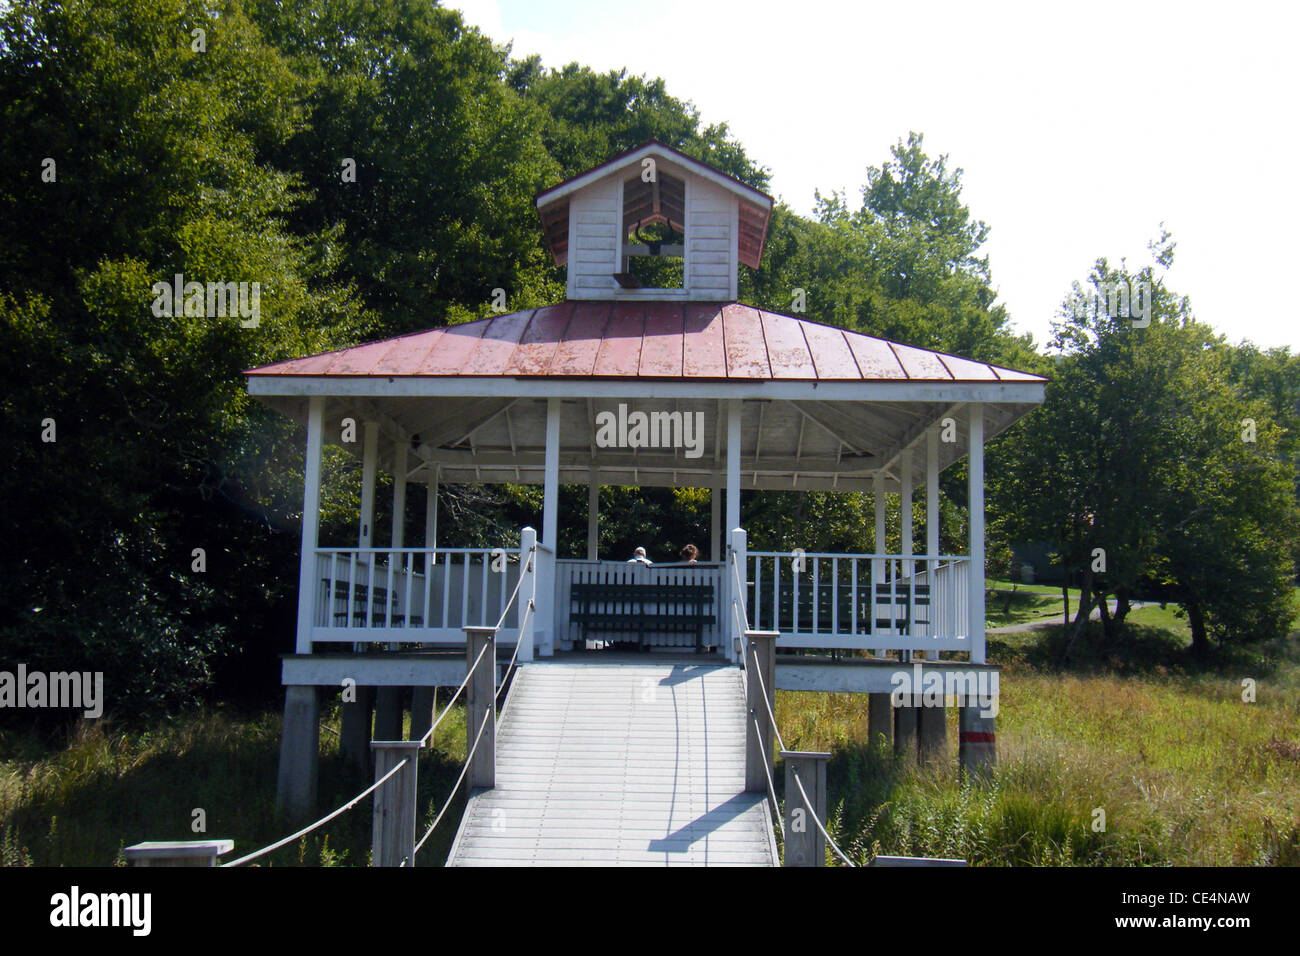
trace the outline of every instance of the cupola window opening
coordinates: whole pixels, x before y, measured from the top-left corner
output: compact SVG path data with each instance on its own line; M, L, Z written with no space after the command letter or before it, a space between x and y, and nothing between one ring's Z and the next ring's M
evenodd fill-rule
M627 289L683 289L686 281L686 182L664 171L652 167L624 181L622 197L622 246L621 269L614 277L621 287Z

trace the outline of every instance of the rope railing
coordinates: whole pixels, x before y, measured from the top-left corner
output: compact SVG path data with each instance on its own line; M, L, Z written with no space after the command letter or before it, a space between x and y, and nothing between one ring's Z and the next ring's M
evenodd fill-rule
M836 855L848 866L853 867L857 866L838 846L823 824L812 801L804 788L797 769L792 767L791 772L804 804L821 834ZM758 664L755 645L751 642L748 656L754 663L753 671L758 683L761 699L770 721L770 726L781 750L785 752L789 750L782 736L770 701L762 671ZM765 755L763 767L773 805L779 807L769 761ZM759 742L763 739L761 729L756 716L751 716L751 723ZM784 842L785 833L781 814L777 813L778 826ZM751 670L747 665L745 671Z
M780 806L775 789L774 781L768 760L763 760L763 767L768 787L768 791L775 814L779 831L784 842L784 829L782 816L779 811ZM751 723L760 742L762 735L756 717L751 717Z
M858 866L846 855L840 849L820 820L812 802L804 788L797 769L792 769L792 774L794 781L813 820L823 837L837 856L849 867Z
M285 838L259 850L222 865L224 867L234 867L258 858L297 840L351 809L362 800L378 789L405 766L409 758L404 758L397 764L390 771L359 794L326 816Z
M745 587L741 574L737 552L733 549L730 553L730 563L732 570L733 583L735 587L732 602L742 638L745 632L749 630L749 625L745 597Z
M488 715L485 714L473 743L458 777L441 809L428 829L414 847L409 860L403 860L400 866L405 866L412 861L440 823L459 791L461 785L468 771L488 723Z
M414 847L409 858L402 861L398 866L406 866L414 861L415 856L432 835L454 801L470 767L488 723L488 715L485 714L478 731L464 761L461 771L446 800L430 826ZM534 601L530 598L519 617L519 633L512 656L506 667L501 688L493 696L493 717L499 721L504 715L504 709L497 713L496 705L516 664L523 641L524 628L529 616L535 609ZM521 570L515 587L494 629L494 633L500 630L516 600L525 575L532 571L533 555L539 546L535 543L529 550ZM428 740L459 694L464 690L487 650L493 643L485 643L474 663L467 671L466 677L447 706L425 736L424 740Z

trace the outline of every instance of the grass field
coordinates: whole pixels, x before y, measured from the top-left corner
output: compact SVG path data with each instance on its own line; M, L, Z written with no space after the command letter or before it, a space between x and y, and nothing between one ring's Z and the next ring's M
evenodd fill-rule
M777 717L788 747L831 750L832 833L859 863L879 854L961 857L982 865L1022 864L1205 865L1300 864L1300 630L1280 645L1225 653L1200 663L1189 656L1186 624L1171 607L1134 610L1123 638L1107 646L1097 626L1076 646L1069 668L1061 665L1064 638L1060 626L990 637L989 659L1003 665L998 772L988 784L964 786L956 773L956 715L949 713L949 759L924 769L900 760L867 737L867 700L855 695L778 693ZM32 731L0 733L0 865L120 865L122 847L142 840L235 838L237 855L273 842L289 830L273 811L280 720L277 713L247 714L215 709L146 731L117 729L110 717L49 738ZM366 865L369 851L370 806L367 800L321 830L258 861L260 865ZM439 729L434 750L421 759L421 834L450 791L464 753L464 715L455 708ZM369 784L342 764L337 748L338 712L323 715L321 742L321 808L333 809ZM418 865L437 865L446 857L458 817L455 808L419 857ZM1256 681L1256 701L1242 701L1245 678ZM206 833L192 829L196 809L205 811Z

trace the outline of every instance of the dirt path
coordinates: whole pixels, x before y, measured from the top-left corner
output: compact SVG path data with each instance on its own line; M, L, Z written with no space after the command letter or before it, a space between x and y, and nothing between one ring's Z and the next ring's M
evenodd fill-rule
M1000 634L1024 632L1055 625L1061 623L1061 618L1055 615L1039 620L987 629L985 634ZM1135 610L1142 607L1149 606L1154 602L1130 601L1130 609ZM1100 607L1094 607L1090 615L1090 620L1100 620ZM1117 606L1117 602L1111 601L1107 604L1113 615Z

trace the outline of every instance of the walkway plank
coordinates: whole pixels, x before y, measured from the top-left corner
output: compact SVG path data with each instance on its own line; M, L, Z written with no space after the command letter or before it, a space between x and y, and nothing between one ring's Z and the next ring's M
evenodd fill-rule
M520 667L503 723L498 727L496 788L472 795L448 862L450 866L777 865L770 818L764 795L744 792L745 715L741 671L716 663L602 663L541 661Z

